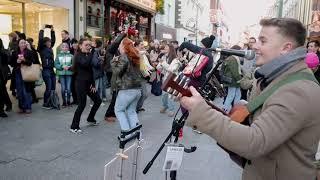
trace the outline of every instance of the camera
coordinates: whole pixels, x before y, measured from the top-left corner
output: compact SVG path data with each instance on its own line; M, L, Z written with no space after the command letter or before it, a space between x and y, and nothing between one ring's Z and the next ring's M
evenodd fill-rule
M53 26L53 25L46 24L45 27L46 28L47 28L51 29Z

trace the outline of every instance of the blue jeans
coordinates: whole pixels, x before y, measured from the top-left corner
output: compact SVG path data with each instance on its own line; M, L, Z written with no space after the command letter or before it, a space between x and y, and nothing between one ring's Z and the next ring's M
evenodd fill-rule
M27 92L25 82L23 81L20 69L17 69L15 73L16 73L16 86L18 98L18 105L20 109L24 111L27 110L31 110L32 100L31 92Z
M137 106L137 110L141 109L142 108L143 108L144 101L147 99L147 90L146 83L144 80L141 84L141 97L139 99Z
M175 105L174 101L172 100L174 99L169 98L169 94L168 93L163 91L162 94L162 95L161 99L163 108L168 109L170 111L174 111Z
M236 104L236 103L240 101L241 97L241 92L240 88L232 87L228 87L228 91L227 96L226 98L223 106L225 111L228 113L229 113L232 108L232 103Z
M105 80L106 79L102 77L95 80L95 86L97 90L97 92L99 95L101 99L106 98L106 87L104 82Z
M116 99L115 108L114 107L116 116L119 121L121 129L122 130L128 130L134 128L139 122L136 110L137 103L139 99L141 96L141 90L139 89L129 89L127 90L121 90L119 91Z
M71 91L71 83L72 75L63 75L59 76L61 87L61 93L63 101L63 104L70 103Z
M50 96L50 92L53 90L55 90L56 83L56 79L54 71L50 69L43 69L42 73L43 79L45 83L46 87L44 94L44 104L47 104L48 102L48 100Z

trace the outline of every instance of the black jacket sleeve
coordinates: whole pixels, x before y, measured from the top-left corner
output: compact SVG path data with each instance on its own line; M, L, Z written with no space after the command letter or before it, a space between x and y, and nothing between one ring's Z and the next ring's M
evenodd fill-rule
M55 31L51 30L51 47L53 48L55 44L56 40L55 33Z
M45 47L45 43L43 42L44 34L44 30L40 30L39 32L38 41L38 45L37 49L39 52Z
M183 51L181 50L186 49L194 53L200 54L199 53L201 52L202 48L193 44L189 42L184 42L180 45L179 50L179 51Z
M118 49L121 42L126 36L126 35L127 34L123 33L119 35L115 40L109 47L107 51L109 53L113 55L116 54Z

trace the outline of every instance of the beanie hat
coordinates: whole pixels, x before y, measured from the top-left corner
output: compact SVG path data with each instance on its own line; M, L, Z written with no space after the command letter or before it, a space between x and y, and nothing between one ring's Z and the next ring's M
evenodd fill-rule
M317 55L318 54L312 53L307 53L305 60L306 63L309 69L310 67L311 69L316 68L319 64L319 59Z
M201 40L201 42L204 46L206 48L211 48L212 44L215 39L215 36L211 35L210 37L206 37Z

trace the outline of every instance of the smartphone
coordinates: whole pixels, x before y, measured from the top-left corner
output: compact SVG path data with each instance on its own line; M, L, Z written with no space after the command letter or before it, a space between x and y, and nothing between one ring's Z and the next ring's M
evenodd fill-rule
M46 23L45 28L47 28L51 29L53 25L49 25L47 24Z

